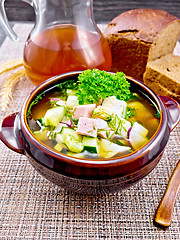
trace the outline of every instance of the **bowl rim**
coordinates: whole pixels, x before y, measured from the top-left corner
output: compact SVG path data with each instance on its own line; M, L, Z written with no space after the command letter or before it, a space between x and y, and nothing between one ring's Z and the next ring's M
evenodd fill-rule
M147 143L137 150L127 155L117 158L105 159L101 160L97 159L90 159L78 158L70 156L66 154L60 153L47 146L36 139L32 133L28 125L26 115L29 105L36 95L46 90L49 90L47 86L56 85L59 80L69 78L72 76L79 75L82 71L75 71L66 73L57 75L45 81L36 87L27 97L22 107L20 116L21 122L21 127L23 131L24 136L28 138L36 147L44 152L48 155L60 161L64 161L69 163L73 165L83 166L96 168L103 167L108 167L118 165L125 165L138 159L140 155L144 154L152 149L152 146L155 146L159 140L157 137L160 131L165 131L166 127L167 123L167 116L166 112L165 107L158 95L151 89L143 83L139 81L132 77L126 75L126 78L145 90L153 99L157 105L160 111L160 122L158 128L154 134ZM114 74L114 72L108 72ZM162 124L165 122L166 124Z

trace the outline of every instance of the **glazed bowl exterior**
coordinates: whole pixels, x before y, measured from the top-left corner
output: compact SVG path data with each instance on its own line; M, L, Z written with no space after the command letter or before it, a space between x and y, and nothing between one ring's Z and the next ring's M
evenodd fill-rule
M73 78L77 78L81 71L77 72L72 72L53 77L40 85L28 96L24 104L20 113L15 113L6 117L3 121L0 132L0 139L11 149L21 154L26 155L32 165L39 173L52 182L66 189L87 194L94 194L115 192L128 187L141 179L154 169L162 156L169 138L170 133L174 127L178 124L180 117L180 111L179 104L174 100L168 97L162 96L158 96L150 89L142 83L132 78L128 77L127 78L131 85L131 89L133 89L140 92L157 106L160 112L160 123L158 129L150 140L141 148L133 153L123 157L106 160L95 160L79 159L54 151L37 140L33 135L28 125L26 117L28 108L33 99L41 93L59 83Z

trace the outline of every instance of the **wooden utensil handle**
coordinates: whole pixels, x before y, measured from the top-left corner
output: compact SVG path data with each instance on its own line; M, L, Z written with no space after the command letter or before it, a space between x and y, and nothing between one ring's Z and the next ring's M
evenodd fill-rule
M174 206L176 198L177 195L179 190L180 184L180 161L179 161L169 181L167 188L161 201L157 209L154 217L154 221L158 224L164 227L166 227L170 226L172 219Z

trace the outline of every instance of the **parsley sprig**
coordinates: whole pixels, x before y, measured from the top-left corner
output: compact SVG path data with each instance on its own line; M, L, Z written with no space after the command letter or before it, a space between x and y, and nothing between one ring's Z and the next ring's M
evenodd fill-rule
M104 99L107 97L114 96L118 99L127 101L131 96L132 95L129 88L130 88L130 84L126 79L125 74L121 72L117 72L116 74L110 73L96 69L91 70L90 69L83 71L78 77L78 91L75 95L79 97L78 98L80 104L85 104L98 103L99 99Z

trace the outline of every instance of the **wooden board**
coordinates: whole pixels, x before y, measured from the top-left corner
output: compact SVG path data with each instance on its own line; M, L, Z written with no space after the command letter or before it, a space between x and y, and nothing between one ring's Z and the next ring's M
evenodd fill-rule
M122 12L132 9L137 8L152 8L163 9L176 16L180 18L180 1L178 0L168 0L170 1L164 0L159 1L155 0L126 0L94 0L93 3L94 17L96 22L108 22L118 15ZM21 0L6 0L5 5L7 12L8 17L10 21L34 21L35 19L35 15L32 7L26 3Z

